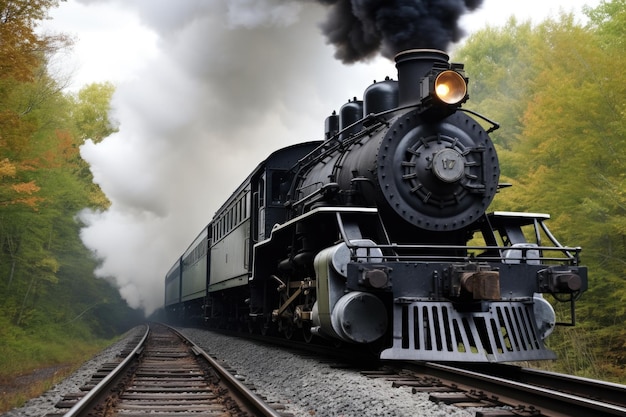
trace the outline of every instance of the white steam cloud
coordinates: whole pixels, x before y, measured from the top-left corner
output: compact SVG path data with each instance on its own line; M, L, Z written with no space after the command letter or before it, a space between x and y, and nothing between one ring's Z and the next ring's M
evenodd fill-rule
M172 1L168 0L81 0L83 4L108 3L133 11L158 36L158 52L133 80L119 85L113 98L113 117L121 129L98 144L88 141L81 147L81 155L90 165L94 178L111 201L110 209L102 212L85 211L79 216L85 224L81 234L83 241L101 261L96 275L113 281L131 307L144 309L147 315L163 304L163 281L167 271L227 197L261 160L278 148L300 142L323 138L323 119L353 96L360 96L372 80L396 75L392 63L382 58L376 65L356 64L346 67L333 58L334 49L327 45L317 26L326 13L323 7L309 3L262 0L217 1L195 0Z

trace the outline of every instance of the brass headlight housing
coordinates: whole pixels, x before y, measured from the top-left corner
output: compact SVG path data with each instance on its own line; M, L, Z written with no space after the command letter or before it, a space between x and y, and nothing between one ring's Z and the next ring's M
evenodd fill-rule
M434 68L426 76L421 79L420 93L421 101L421 111L422 117L432 120L442 119L454 113L459 107L468 100L468 80L465 76L462 66L453 64L453 66L448 68Z
M434 87L434 92L437 98L445 104L454 105L461 103L465 100L467 93L467 84L465 78L456 71L447 70L438 74L435 80Z

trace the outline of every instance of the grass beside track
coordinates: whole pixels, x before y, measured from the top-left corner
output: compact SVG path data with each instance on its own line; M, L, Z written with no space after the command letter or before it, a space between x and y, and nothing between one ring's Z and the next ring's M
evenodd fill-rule
M106 347L112 344L115 340L88 340L78 337L66 338L60 334L53 333L48 335L20 333L6 337L0 334L0 381L0 414L21 406L30 399L40 395L71 374L85 362Z

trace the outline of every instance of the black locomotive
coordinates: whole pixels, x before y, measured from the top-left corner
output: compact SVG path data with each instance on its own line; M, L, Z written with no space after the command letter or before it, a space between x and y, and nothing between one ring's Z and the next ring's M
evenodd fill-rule
M508 361L550 359L556 357L543 343L557 323L554 309L541 293L571 304L567 325L574 325L574 302L587 287L587 269L579 264L580 248L562 247L543 224L550 216L535 213L485 212L500 187L498 157L488 133L498 125L460 106L468 100L466 77L461 64L449 63L447 54L437 50L410 50L396 55L398 79L374 83L365 91L363 100L350 101L325 121L325 140L299 144L275 151L248 176L166 275L165 307L172 320L203 321L212 326L246 326L260 332L279 331L289 338L298 332L306 341L319 337L350 343L380 346L380 358L447 361ZM492 126L486 131L474 117Z

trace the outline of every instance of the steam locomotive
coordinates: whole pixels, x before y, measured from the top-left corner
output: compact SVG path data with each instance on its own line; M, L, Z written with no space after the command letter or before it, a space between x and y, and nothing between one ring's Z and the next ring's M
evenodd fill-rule
M165 276L165 309L171 320L200 321L215 327L246 327L253 332L278 332L289 338L298 335L308 342L317 337L353 344L378 346L382 359L487 362L552 359L556 356L543 342L557 324L575 325L575 301L587 287L587 268L579 265L580 247L563 247L546 227L547 214L486 211L499 189L499 160L489 134L498 124L461 106L469 99L463 64L450 63L446 53L436 50L408 50L395 56L399 79L376 82L365 90L363 100L351 100L325 120L325 139L281 148L259 164L229 198ZM570 305L563 315L567 321L558 324L552 303L542 296Z

